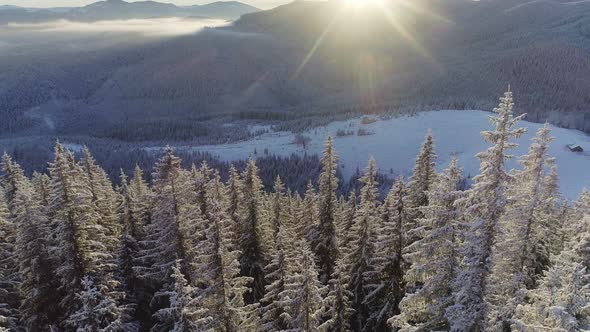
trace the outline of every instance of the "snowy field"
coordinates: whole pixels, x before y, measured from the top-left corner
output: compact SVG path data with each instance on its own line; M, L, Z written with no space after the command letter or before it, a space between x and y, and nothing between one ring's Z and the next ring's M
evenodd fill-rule
M207 151L223 160L228 161L264 155L266 149L269 154L288 155L295 153L303 153L314 154L321 153L326 136L330 134L335 137L335 146L340 159L340 166L345 178L350 177L358 168L362 170L365 166L369 157L374 156L381 172L388 174L401 174L405 176L411 174L415 158L427 132L433 131L438 157L437 166L440 171L447 166L453 153L457 154L466 176L478 174L479 162L475 155L489 146L480 135L480 132L492 128L487 118L492 114L482 111L435 111L421 113L412 117L405 117L382 120L366 125L361 124L361 118L339 122L334 122L325 127L317 128L303 134L312 138L307 150L292 143L294 134L286 132L272 132L247 141L232 144L203 146L194 149ZM556 138L550 149L551 155L557 158L562 192L568 199L575 199L584 187L590 188L590 136L576 130L558 128L552 126L552 134ZM515 156L519 156L527 152L530 141L541 124L522 121L521 126L528 128L527 133L516 142L521 145L512 151ZM581 153L570 152L566 145L573 143L581 145L585 152ZM336 133L339 129L356 132L353 136L336 137ZM368 136L357 136L356 131L360 128L364 128L373 134ZM517 167L516 160L508 161L509 168Z

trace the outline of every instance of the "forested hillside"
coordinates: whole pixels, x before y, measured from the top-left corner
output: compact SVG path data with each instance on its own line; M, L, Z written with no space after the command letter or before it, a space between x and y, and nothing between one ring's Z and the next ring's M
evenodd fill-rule
M576 331L590 328L590 193L586 191L573 203L560 196L553 158L546 153L553 136L546 125L538 131L518 169L506 170L504 164L511 152L524 132L513 112L512 94L508 91L501 100L489 130L481 133L490 148L478 154L482 166L471 187L465 187L460 161L455 158L444 172L436 173L436 139L428 134L416 159L413 175L409 179L398 178L383 200L379 198L376 160L372 158L359 181L361 190L339 195L338 157L330 137L326 140L318 182L309 184L303 196L284 186L281 173L275 179L273 191L263 192L257 166L251 159L241 173L232 166L227 180L222 182L219 171L204 163L186 169L170 147L154 165L150 183L139 166L128 177L124 172L115 187L86 148L79 159L58 143L48 173L26 177L18 164L6 153L1 162L0 231L0 331L390 331L442 330L463 331Z
M519 97L518 113L527 113L530 121L548 121L556 125L590 132L590 102L587 91L590 74L590 1L534 1L518 0L496 1L446 0L386 1L389 7L347 9L337 0L325 2L298 1L270 10L244 15L230 27L206 29L200 33L163 39L128 38L123 43L118 35L108 35L106 41L94 36L91 41L53 40L54 36L38 33L43 38L32 47L11 49L5 46L0 62L0 112L8 115L0 124L0 136L27 136L32 134L83 135L129 141L152 139L185 140L189 137L199 142L218 143L244 138L241 132L235 137L219 137L219 122L246 119L280 122L281 128L300 130L348 114L444 109L491 109L496 102L492 99L509 84ZM19 41L27 34L13 27L0 32L0 40Z

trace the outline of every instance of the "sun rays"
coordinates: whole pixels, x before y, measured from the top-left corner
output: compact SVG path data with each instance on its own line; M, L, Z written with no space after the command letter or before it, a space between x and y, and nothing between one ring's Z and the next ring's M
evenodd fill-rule
M298 77L321 47L333 36L343 40L348 34L350 38L361 33L358 31L371 31L371 24L376 26L385 20L390 36L399 36L404 45L399 46L412 48L415 52L432 64L437 66L437 62L433 57L429 50L421 43L407 23L405 15L409 13L414 16L426 18L430 21L448 24L453 23L448 19L431 8L427 8L418 2L406 0L331 0L340 2L333 11L332 19L326 20L325 26L295 71L294 76ZM380 36L363 36L367 38L380 38Z

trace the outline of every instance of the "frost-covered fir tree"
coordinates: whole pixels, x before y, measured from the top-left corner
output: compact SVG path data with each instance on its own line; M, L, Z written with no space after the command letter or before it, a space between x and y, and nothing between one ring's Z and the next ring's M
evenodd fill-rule
M242 183L240 175L234 165L231 165L229 173L229 177L227 181L227 189L228 197L227 212L228 216L232 219L234 229L233 230L234 234L238 237L241 232L239 226L241 225L240 214L242 207L243 198L243 194ZM239 250L239 240L236 245ZM241 252L240 257L241 259Z
M370 159L364 175L359 179L363 184L360 194L360 204L355 217L355 223L352 229L353 239L350 244L351 250L346 260L349 267L348 273L350 278L348 287L351 294L350 300L352 308L355 312L351 317L351 326L353 330L359 331L363 330L370 315L370 309L365 301L369 293L373 291L370 287L370 278L371 274L376 272L376 267L372 265L375 252L375 247L377 239L376 231L379 222L377 193L376 168L375 161Z
M16 249L16 226L10 216L4 197L4 192L0 186L0 318L0 327L10 330L15 330L18 326L19 313L18 309L19 305L19 295L18 290L21 282L18 267L18 261Z
M167 148L165 155L156 164L153 174L153 198L151 222L145 228L148 237L141 243L142 248L140 255L137 269L142 278L161 284L167 284L172 273L172 268L180 259L181 270L190 285L194 274L190 266L193 252L193 237L196 232L196 227L204 222L197 205L191 204L191 195L189 183L189 174L181 168L181 160L175 156L171 148ZM140 267L148 264L148 268Z
M512 157L507 154L508 150L516 146L510 139L519 137L525 132L524 128L514 128L524 115L513 117L513 101L511 92L506 92L498 107L494 109L497 117L490 117L491 122L495 126L494 130L481 132L484 139L493 145L488 150L477 155L480 160L480 174L474 178L473 187L469 190L467 198L459 200L459 205L465 207L466 216L471 222L470 228L466 236L466 244L463 250L465 269L459 273L453 282L454 304L447 309L446 316L449 321L451 331L483 331L487 307L484 298L491 269L491 258L492 248L495 241L499 220L505 204L505 197L504 193L509 177L505 170L504 164L506 159Z
M368 292L364 301L369 310L369 315L364 329L368 331L379 330L387 330L387 322L390 317L399 313L399 304L404 294L404 280L405 260L403 256L403 248L405 236L404 230L407 220L407 215L405 206L406 190L402 176L395 181L381 209L381 219L377 227L377 234L375 244L375 252L369 263L373 266L373 271L364 274L370 283L366 286Z
M20 181L25 178L24 171L13 162L11 157L5 152L2 157L2 160L0 164L0 168L2 169L2 174L0 177L0 182L4 188L4 194L7 204L10 204L14 198L18 189L17 188Z
M460 185L462 180L462 170L458 165L457 159L453 157L448 168L438 177L428 194L429 205L421 208L425 218L419 222L424 225L430 225L421 235L421 239L411 244L410 253L403 258L411 265L404 275L409 291L400 303L400 314L391 318L390 323L402 331L425 330L437 330L444 329L449 325L444 316L445 310L452 302L451 283L459 269L460 256L457 250L460 212L455 205L455 201L461 197Z
M338 186L337 169L337 158L332 137L328 136L321 160L322 171L319 177L319 190L317 238L312 249L317 258L320 281L326 285L334 270L334 266L339 256L338 249L338 243L336 235L336 212L337 204L336 191Z
M242 214L239 240L242 253L240 263L242 276L253 278L252 292L247 295L247 303L253 303L258 302L264 295L264 277L265 255L263 251L264 233L265 231L262 219L262 211L260 211L260 206L262 202L262 184L258 174L258 170L253 160L249 160L248 164L242 176L243 186L243 195L244 201Z
M84 147L81 160L80 165L84 171L88 187L92 195L92 199L100 218L99 223L106 229L109 242L107 243L108 249L112 252L118 249L121 230L117 210L118 205L117 201L118 197L113 189L112 184L104 170L97 165L88 148Z
M32 176L31 182L34 188L34 192L37 199L38 199L41 206L46 207L49 205L50 189L50 179L48 175L43 173L34 172Z
M571 209L567 201L562 196L559 191L559 177L557 171L557 166L553 165L548 173L543 180L544 186L542 201L545 202L544 207L544 213L547 217L545 227L547 232L543 240L543 244L546 249L543 253L539 253L537 259L540 267L545 270L549 264L551 254L556 255L560 253L563 248L564 231L564 227L566 220L570 213ZM541 272L537 270L537 275Z
M553 223L551 211L556 197L546 195L545 180L547 168L553 164L554 159L548 156L549 145L553 139L550 134L550 128L546 125L539 129L536 136L533 140L528 153L519 160L524 169L513 172L512 182L508 186L506 192L506 205L504 214L500 218L500 234L492 255L493 265L488 288L485 297L488 304L487 322L488 330L504 325L508 325L517 304L525 302L525 290L535 287L537 275L544 269L544 260L549 257L549 248L545 241L550 233L549 223Z
M82 304L79 310L69 316L65 324L71 327L77 332L97 332L120 331L136 331L139 326L124 323L121 319L123 312L112 297L104 293L104 287L98 287L93 283L92 278L85 276L81 282L83 288L78 295L79 300Z
M412 176L411 176L407 185L407 194L405 203L407 218L407 225L405 226L407 230L406 241L407 246L420 238L421 229L424 225L420 225L420 220L424 217L421 208L428 205L429 201L427 193L431 188L436 178L436 171L435 167L436 155L434 149L434 142L432 134L428 133L417 157L415 163Z
M268 212L270 215L270 224L272 229L273 241L277 242L277 239L281 225L289 218L287 209L288 207L287 202L287 198L285 194L285 188L281 180L280 176L277 175L273 188L273 192L270 198L270 208Z
M193 163L191 170L191 179L193 183L193 189L196 194L196 204L201 210L201 215L206 216L208 212L207 210L206 191L206 187L208 183L211 178L213 172L206 162L204 160L198 169Z
M126 174L121 169L120 178L120 186L117 191L121 194L119 208L120 222L122 226L122 231L120 243L120 248L118 254L118 269L117 273L121 278L126 289L132 294L132 290L135 286L138 279L136 273L133 268L134 264L134 258L137 258L137 254L139 250L139 241L136 227L140 225L132 216L130 207L132 199L132 195Z
M339 222L337 226L339 250L341 257L345 257L348 253L349 249L349 244L352 239L351 234L351 230L354 224L354 217L356 213L357 205L356 199L356 195L353 190L349 195L348 199L343 203L340 212L339 219L338 217Z
M126 293L126 302L134 304L134 315L140 321L150 322L151 312L149 308L149 303L151 299L151 291L146 283L141 279L137 269L140 258L141 247L140 242L146 239L145 227L149 222L151 218L151 213L150 209L151 201L151 191L143 179L143 172L139 166L136 166L133 177L129 183L125 174L121 171L120 204L119 209L120 221L122 229L120 243L120 247L118 251L118 270L116 274L121 280L122 285Z
M303 198L299 206L298 219L299 220L297 230L301 237L305 238L312 248L314 247L318 240L318 197L313 184L309 180Z
M173 273L170 277L173 284L170 290L165 292L165 296L170 299L167 306L158 310L154 315L158 323L151 328L151 331L160 332L182 332L205 331L204 326L210 323L210 319L199 319L199 315L202 315L204 309L198 307L195 293L193 288L186 280L181 270L181 262L177 261L172 268Z
M195 241L198 228L206 223L198 206L194 204L191 196L190 175L181 168L181 160L174 155L171 148L167 148L165 155L156 164L153 175L153 198L151 222L145 226L146 236L145 240L140 241L141 248L134 268L140 278L157 290L151 302L153 308L158 309L167 304L173 282L170 277L173 273L172 269L178 261L184 278L193 286L196 278L192 263L194 258Z
M115 266L115 260L113 252L109 250L109 244L115 241L111 239L109 230L101 224L101 218L97 211L84 171L75 161L72 153L64 149L62 145L57 144L55 150L55 158L49 167L51 178L51 197L48 209L54 242L50 249L50 255L56 258L56 274L59 284L58 290L63 296L60 302L66 320L81 308L82 304L78 295L83 291L82 279L86 276L90 276L94 284L107 297L117 298L119 294L115 291L117 284L111 273Z
M136 301L135 315L142 321L150 321L151 311L149 307L152 291L138 273L135 267L143 266L140 259L143 248L142 243L147 237L146 228L152 221L153 192L144 179L143 170L137 165L134 170L134 174L129 184L128 188L131 200L129 202L129 212L131 219L136 227L128 227L127 229L131 234L135 233L134 240L137 241L137 251L133 256L132 264L134 268L135 282L137 282L134 294Z
M590 214L590 192L588 189L584 189L578 198L574 203L574 204L577 214Z
M266 277L265 295L261 300L261 315L262 319L261 326L262 331L279 331L286 330L289 326L289 321L285 314L289 308L285 307L287 299L282 297L285 293L287 280L290 275L292 269L288 261L293 259L291 250L286 244L293 240L297 237L289 224L280 224L278 227L278 233L275 239L275 247L272 253L271 262L265 267Z
M343 260L339 259L335 266L335 268L328 285L328 289L329 291L325 299L325 303L326 311L324 315L325 321L320 327L321 331L345 332L350 331L350 318L354 311L351 309L350 302L351 293L348 289L348 278L347 273L343 271L344 267Z
M322 285L318 278L318 274L315 263L315 258L307 243L301 242L296 253L297 260L292 261L295 263L294 272L286 280L285 290L279 296L284 299L283 304L288 311L282 314L285 320L289 322L289 327L288 331L315 332L320 330L323 315L325 310L324 303L324 297L327 287Z
M199 320L208 322L201 328L208 330L227 332L257 331L258 327L257 305L245 304L244 295L250 291L249 285L252 281L251 277L240 276L240 268L238 260L239 253L235 248L236 237L233 232L233 226L231 218L227 214L227 198L224 185L220 181L219 176L215 175L213 179L207 183L205 194L208 224L198 236L195 253L195 270L199 278L200 287L196 290L198 307L202 310L197 316Z
M3 164L4 179L13 184L13 198L10 204L11 218L16 230L16 256L18 260L18 271L21 283L19 291L22 301L20 305L21 321L20 325L29 330L47 331L58 319L58 313L54 295L56 286L51 261L47 250L49 232L49 224L45 211L45 207L41 205L44 200L36 194L32 184L24 175L20 166L5 157Z
M590 216L586 215L577 225L575 234L560 254L552 257L551 266L545 273L537 288L527 292L529 303L519 304L511 321L511 328L515 331L534 331L539 330L562 331L582 331L590 329L590 276L588 269L590 262Z

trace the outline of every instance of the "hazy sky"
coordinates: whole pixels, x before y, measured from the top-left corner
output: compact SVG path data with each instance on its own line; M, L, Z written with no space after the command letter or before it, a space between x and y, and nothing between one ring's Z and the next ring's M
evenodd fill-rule
M14 5L26 7L58 7L81 6L98 1L99 0L0 0L0 5ZM241 0L242 2L247 3L260 8L269 8L292 1L290 0ZM216 0L158 0L156 1L172 3L179 5L189 5L213 2ZM141 0L125 0L132 2Z

